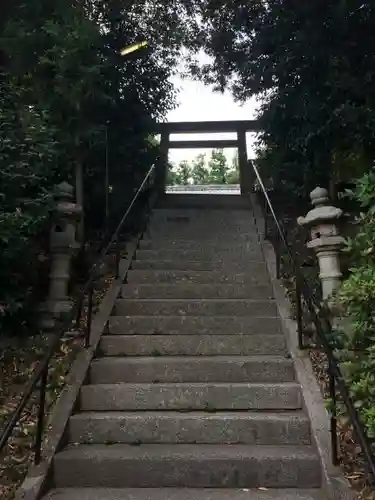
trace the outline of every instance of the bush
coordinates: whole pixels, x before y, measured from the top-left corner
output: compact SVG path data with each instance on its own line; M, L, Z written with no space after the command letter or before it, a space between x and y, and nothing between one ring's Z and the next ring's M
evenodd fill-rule
M336 333L335 342L340 354L340 361L344 377L349 385L351 395L366 427L369 436L375 439L375 290L375 172L373 171L361 177L357 182L354 189L349 193L351 197L360 204L362 211L355 219L355 224L359 227L355 238L348 239L346 248L351 264L349 277L343 283L337 297L340 305L346 316L345 329Z
M40 292L33 286L39 282L40 262L39 257L44 245L43 235L50 212L51 195L50 190L53 181L54 143L50 131L45 125L44 117L31 107L22 105L9 79L8 82L1 85L0 94L4 96L2 108L0 112L0 142L2 146L0 153L0 197L1 201L0 224L0 334L5 330L17 333L28 325L25 317L32 318L31 311L35 309L35 302Z

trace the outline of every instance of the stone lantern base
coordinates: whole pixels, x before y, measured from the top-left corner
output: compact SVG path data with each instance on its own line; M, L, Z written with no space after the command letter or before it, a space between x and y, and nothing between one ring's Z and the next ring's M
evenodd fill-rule
M60 301L47 301L43 303L39 310L41 314L39 324L42 329L47 331L51 331L55 328L57 323L70 313L74 304L72 300L67 299Z

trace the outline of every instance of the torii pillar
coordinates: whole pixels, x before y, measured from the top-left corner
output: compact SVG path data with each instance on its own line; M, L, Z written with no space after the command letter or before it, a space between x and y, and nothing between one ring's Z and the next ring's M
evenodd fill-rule
M170 135L168 131L164 131L161 133L160 148L160 156L156 164L155 181L157 193L159 195L165 194L167 180L168 166L168 156L170 139L169 136Z
M239 168L240 176L240 186L241 194L249 194L252 190L254 178L252 170L248 160L247 154L246 133L246 128L238 128L237 131L238 155Z

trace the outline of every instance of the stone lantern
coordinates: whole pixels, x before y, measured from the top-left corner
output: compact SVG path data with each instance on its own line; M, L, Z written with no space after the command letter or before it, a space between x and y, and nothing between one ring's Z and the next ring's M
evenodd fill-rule
M304 226L310 229L311 239L307 244L308 248L313 249L317 256L319 266L323 300L328 299L336 289L340 286L342 278L339 255L345 240L339 233L337 222L343 217L343 211L329 204L328 190L317 187L310 194L312 204L314 208L304 217L299 217L297 221L299 225Z
M79 246L76 241L76 226L82 212L82 208L71 201L74 193L74 188L65 181L55 187L55 198L56 200L54 221L51 229L50 240L51 266L49 292L47 300L41 308L42 316L41 326L46 329L51 329L55 326L55 321L65 313L69 312L72 306L68 293L68 289L70 277L71 258L73 254Z

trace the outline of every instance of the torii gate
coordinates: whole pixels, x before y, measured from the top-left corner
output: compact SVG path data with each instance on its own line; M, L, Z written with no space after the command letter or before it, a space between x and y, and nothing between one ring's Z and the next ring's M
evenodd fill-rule
M246 132L259 132L259 123L255 120L237 120L235 121L214 121L192 122L169 122L159 123L156 125L155 132L161 135L160 148L161 146L161 156L156 171L156 182L160 193L164 193L166 188L167 176L168 154L170 148L181 149L192 148L237 148L238 152L241 194L247 193L251 190L253 183L253 173L248 164L246 138ZM180 133L236 133L237 139L222 139L199 140L185 141L182 140L170 141L170 135Z

